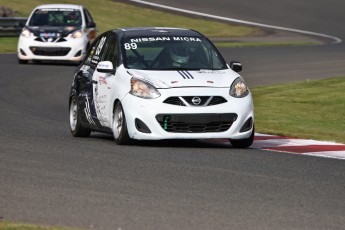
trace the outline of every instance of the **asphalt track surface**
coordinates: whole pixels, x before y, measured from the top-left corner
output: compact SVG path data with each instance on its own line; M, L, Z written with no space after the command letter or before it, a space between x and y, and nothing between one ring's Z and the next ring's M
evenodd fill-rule
M0 215L1 219L30 223L103 229L342 229L345 225L345 161L250 149L240 150L214 143L194 141L175 141L146 142L133 146L117 146L109 135L94 134L89 138L74 138L69 134L67 97L75 66L51 64L35 65L18 65L14 54L0 55ZM251 86L307 79L314 79L344 75L344 44L301 47L280 47L221 49L228 60L234 59L243 61L247 80ZM330 34L345 39L343 27L345 2L329 1L326 6L322 1L266 1L259 4L250 0L232 1L212 1L212 7L205 1L165 1L174 5L213 14L280 25Z

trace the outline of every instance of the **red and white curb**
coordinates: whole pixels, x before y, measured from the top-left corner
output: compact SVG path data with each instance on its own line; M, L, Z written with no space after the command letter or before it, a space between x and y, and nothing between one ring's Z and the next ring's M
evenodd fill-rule
M332 158L345 160L345 144L335 143L336 142L319 141L303 139L292 138L288 137L255 133L254 141L251 147L252 148L265 150L279 152L290 153L302 155L316 156L319 157ZM219 143L227 145L231 145L227 139L214 139L208 141L215 143Z
M256 133L254 141L252 148L274 151L290 153L297 154L314 156L341 159L345 160L345 144L336 143L332 142L320 141L301 139L292 138L280 136L262 134Z

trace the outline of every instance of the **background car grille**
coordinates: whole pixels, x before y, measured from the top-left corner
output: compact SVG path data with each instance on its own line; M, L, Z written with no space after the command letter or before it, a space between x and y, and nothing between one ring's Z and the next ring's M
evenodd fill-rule
M172 105L187 106L187 105L192 106L210 106L220 104L227 102L228 101L224 98L220 96L189 96L179 97L175 96L177 97L170 97L163 101L163 103L172 104ZM194 104L192 100L196 98L198 98L200 99L200 103L198 104Z
M67 40L64 38L52 38L52 40L48 42L66 42L65 41ZM36 38L35 41L41 42L45 42L45 43L49 41L48 40L48 39L40 37Z
M227 114L159 114L155 117L163 129L168 132L183 133L197 133L218 132L222 132L226 131L230 128L232 124L237 118L237 114L231 113Z
M72 49L68 47L30 47L30 49L35 55L48 56L66 56L69 52Z

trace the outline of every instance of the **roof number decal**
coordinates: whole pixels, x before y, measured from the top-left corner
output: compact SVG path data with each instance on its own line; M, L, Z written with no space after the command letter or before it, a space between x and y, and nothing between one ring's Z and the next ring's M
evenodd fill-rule
M137 49L137 44L135 43L124 43L124 48L127 50L133 49Z

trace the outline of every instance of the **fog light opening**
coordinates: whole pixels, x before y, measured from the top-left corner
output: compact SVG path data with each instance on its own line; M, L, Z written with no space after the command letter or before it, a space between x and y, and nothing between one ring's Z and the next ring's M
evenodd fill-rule
M253 119L251 116L243 125L240 130L240 132L246 132L250 130L252 128L253 124Z
M27 56L25 52L21 49L20 50L21 55L26 56Z
M82 52L82 50L80 50L73 56L76 57L81 56Z
M135 120L135 125L137 130L143 133L151 133L150 129L148 127L144 122L137 118Z

